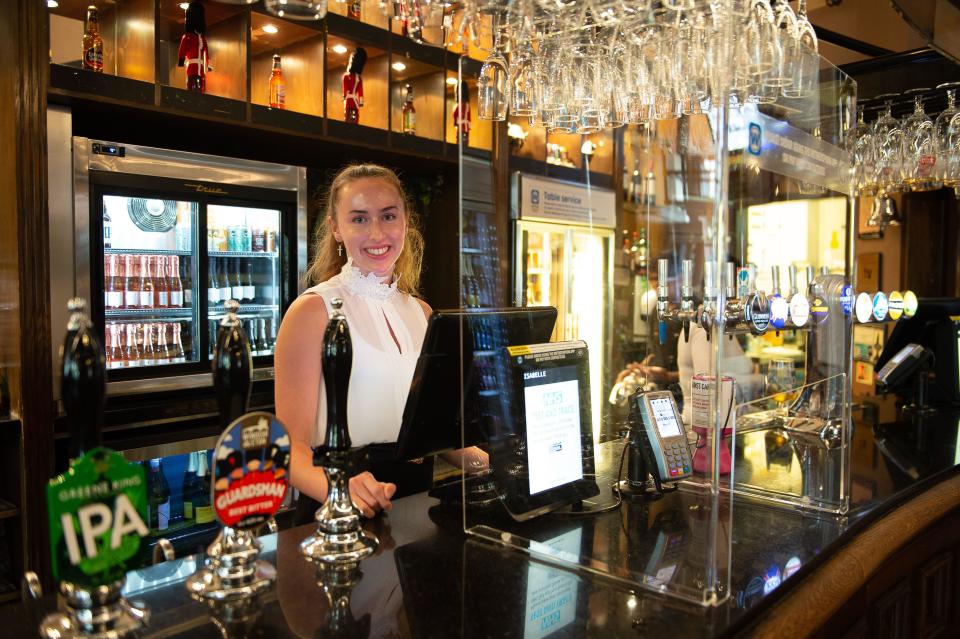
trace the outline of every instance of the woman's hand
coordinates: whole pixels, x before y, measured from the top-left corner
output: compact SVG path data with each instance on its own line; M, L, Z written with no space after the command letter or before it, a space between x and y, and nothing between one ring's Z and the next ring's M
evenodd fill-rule
M352 501L365 517L372 518L382 510L388 511L392 509L392 504L390 500L396 492L396 485L392 483L379 482L370 472L366 471L349 478L350 493Z

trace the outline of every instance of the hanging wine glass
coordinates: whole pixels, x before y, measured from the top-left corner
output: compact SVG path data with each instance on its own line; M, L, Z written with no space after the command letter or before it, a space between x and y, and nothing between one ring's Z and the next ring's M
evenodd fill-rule
M849 130L845 146L851 154L854 168L854 187L857 193L865 193L871 190L874 172L873 161L872 136L872 128L865 121L865 104L858 107L858 117L856 125Z
M937 163L935 169L935 174L938 180L946 186L953 186L951 172L952 159L950 155L956 153L950 147L950 124L952 119L957 116L960 112L956 102L956 89L960 86L960 82L951 82L938 85L937 90L946 90L947 100L947 106L940 114L934 122L934 132L937 149Z
M934 132L934 123L924 111L923 102L923 94L930 90L925 88L915 88L904 93L913 97L914 105L914 112L904 120L902 127L902 155L901 174L904 183L913 190L926 190L932 187L933 173L937 159L936 142Z
M902 144L900 122L892 116L892 99L896 94L885 94L876 98L885 100L884 108L880 116L873 125L873 155L875 162L876 177L875 182L880 192L891 193L899 189L901 168Z
M520 116L530 116L537 110L536 97L536 57L533 47L531 30L526 30L522 42L518 43L518 49L511 55L510 66L510 87L511 103L510 110L513 115Z
M264 0L264 7L266 11L278 17L295 20L311 21L323 19L327 13L327 0Z
M506 120L509 100L507 63L500 49L500 13L493 13L494 48L482 65L478 80L478 114L481 119L493 121L502 121Z

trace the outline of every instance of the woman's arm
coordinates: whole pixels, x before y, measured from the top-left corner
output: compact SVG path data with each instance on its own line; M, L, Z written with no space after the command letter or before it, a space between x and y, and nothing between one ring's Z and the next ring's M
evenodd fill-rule
M323 335L329 318L323 299L317 295L307 295L296 299L284 317L277 339L275 351L275 399L278 418L287 428L291 437L291 483L303 493L320 502L325 500L327 492L327 480L323 469L314 466L311 445L316 427L322 376L322 357ZM370 472L364 472L350 478L351 497L354 503L366 517L373 517L379 510L391 508L390 499L396 491L394 484L378 482Z
M275 347L275 399L277 416L286 427L291 437L291 483L303 493L322 503L327 492L327 481L323 470L313 466L311 445L316 427L321 379L322 337L328 321L325 303L319 295L306 295L295 300L282 320Z

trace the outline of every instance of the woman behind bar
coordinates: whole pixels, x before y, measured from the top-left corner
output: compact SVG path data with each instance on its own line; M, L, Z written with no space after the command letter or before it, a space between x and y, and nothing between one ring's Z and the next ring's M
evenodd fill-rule
M391 499L428 489L432 481L432 459L420 463L391 461L410 385L425 333L430 307L417 297L424 245L412 207L395 172L381 166L366 164L344 167L333 180L327 197L325 222L318 228L314 261L307 272L311 282L318 284L308 289L292 304L282 323L276 346L276 412L292 436L291 482L302 492L297 514L298 523L310 521L317 506L326 498L327 484L323 469L312 466L312 447L322 444L325 435L327 411L321 368L323 334L332 310L331 299L341 297L352 338L353 358L348 399L348 421L353 447L371 445L372 469L350 478L350 488L353 501L367 518L391 506Z

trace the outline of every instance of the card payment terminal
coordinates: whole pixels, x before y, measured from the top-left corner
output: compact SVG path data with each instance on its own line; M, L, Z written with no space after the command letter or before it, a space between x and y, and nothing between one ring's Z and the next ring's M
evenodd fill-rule
M664 482L672 482L692 475L692 466L688 444L680 415L671 391L651 391L643 393L638 393L633 396L631 409L636 427L642 431L651 472L656 474L656 478Z

